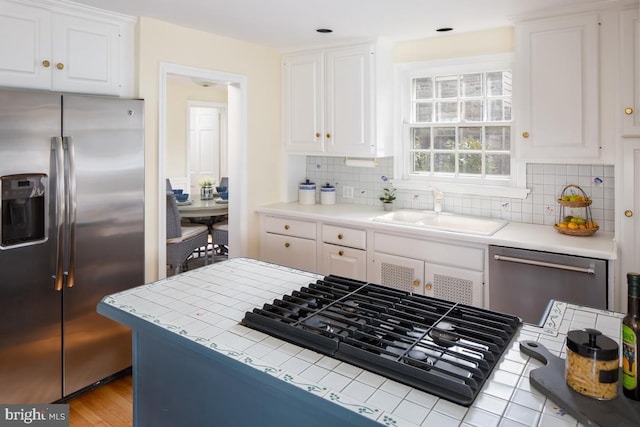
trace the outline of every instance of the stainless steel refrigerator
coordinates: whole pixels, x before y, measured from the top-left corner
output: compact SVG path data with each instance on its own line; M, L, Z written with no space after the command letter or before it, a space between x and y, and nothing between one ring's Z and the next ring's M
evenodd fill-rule
M143 192L144 188L143 101L112 98L22 91L0 90L0 188L1 192L0 295L0 403L49 403L57 401L131 366L131 335L130 330L96 313L96 305L103 296L142 284L144 280Z

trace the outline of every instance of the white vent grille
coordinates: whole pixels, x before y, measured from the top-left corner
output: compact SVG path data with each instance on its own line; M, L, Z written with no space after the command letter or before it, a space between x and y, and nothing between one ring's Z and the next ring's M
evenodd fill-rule
M414 269L412 268L400 266L395 264L382 262L381 265L381 284L409 292L415 292L413 284L415 273Z
M434 297L444 299L450 301L469 305L473 305L473 281L439 274L434 274Z

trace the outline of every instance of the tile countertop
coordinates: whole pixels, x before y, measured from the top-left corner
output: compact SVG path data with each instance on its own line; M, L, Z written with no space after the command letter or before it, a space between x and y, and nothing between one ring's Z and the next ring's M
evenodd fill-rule
M296 202L273 204L256 208L257 213L288 216L293 218L336 223L341 225L372 228L378 230L423 237L440 238L485 244L515 247L526 249L552 252L610 260L617 259L617 250L614 233L598 231L593 236L585 237L579 237L560 234L552 226L511 222L491 236L476 235L437 230L433 230L401 225L376 222L372 219L385 213L381 208L369 206L347 204L325 205L301 205Z
M543 364L522 354L518 348L520 340L534 340L543 344L554 354L564 357L566 333L574 329L595 328L620 343L621 314L558 302L554 304L542 328L524 324L500 360L471 407L464 407L362 369L286 342L240 325L245 313L321 277L315 274L244 258L235 258L105 297L98 307L100 313L120 321L124 319L146 322L174 333L187 346L202 346L209 351L216 351L300 388L301 392L314 394L369 418L373 424L404 426L577 426L576 420L530 385L529 372Z

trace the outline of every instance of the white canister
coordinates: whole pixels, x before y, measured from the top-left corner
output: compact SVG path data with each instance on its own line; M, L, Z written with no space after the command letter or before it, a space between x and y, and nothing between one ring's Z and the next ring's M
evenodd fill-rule
M324 205L334 205L336 200L335 187L332 186L328 183L321 187L320 200L321 204Z
M307 180L299 185L299 193L298 200L299 204L306 205L312 205L316 203L316 185L307 179Z

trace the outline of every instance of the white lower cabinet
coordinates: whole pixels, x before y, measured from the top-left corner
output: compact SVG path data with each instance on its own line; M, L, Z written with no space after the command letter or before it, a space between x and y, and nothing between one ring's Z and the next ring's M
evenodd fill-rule
M317 272L316 257L317 259L316 222L269 216L262 216L261 221L262 230L261 234L260 259L277 264L312 272Z
M454 245L453 244L395 236L384 233L375 233L372 267L370 281L414 293L484 308L484 263L485 249Z
M367 280L366 255L366 231L333 225L322 224L322 274L326 275L331 274L350 278L363 281Z
M323 243L322 250L323 268L322 273L326 275L331 274L364 281L367 279L366 274L366 251L361 249L355 249L331 244Z

